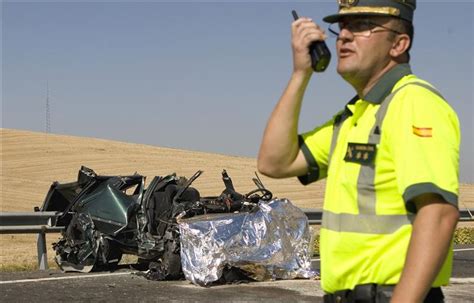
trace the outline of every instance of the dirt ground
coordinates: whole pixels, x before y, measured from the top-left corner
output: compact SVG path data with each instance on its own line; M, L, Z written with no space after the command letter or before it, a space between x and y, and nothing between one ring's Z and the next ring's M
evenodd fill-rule
M175 172L181 176L191 177L198 169L205 172L193 184L200 192L202 196L218 196L224 188L221 176L222 169L226 169L231 178L237 191L245 193L256 188L252 180L255 176L256 166L256 159L165 148L97 139L66 136L7 129L1 129L1 139L0 212L33 211L34 206L41 206L49 188L54 181L64 183L76 181L78 171L83 164L102 175L130 175L136 172L147 177L147 181L158 175L163 176ZM31 268L36 265L36 235L0 235L0 268L10 267ZM321 208L324 188L324 183L304 188L296 179L276 180L259 176L267 188L271 190L276 197L287 198L300 207L307 208ZM58 239L59 234L47 234L48 250L48 258L52 264L53 252L50 244Z
M203 170L204 174L193 183L203 196L212 196L220 194L224 187L221 177L222 170L226 169L232 179L237 192L245 193L255 188L251 178L255 177L256 159L173 149L90 138L75 137L6 129L1 129L0 212L25 211L33 211L34 206L41 206L48 190L53 181L64 183L76 181L79 168L84 165L103 175L130 175L136 172L147 177L149 182L156 175L164 176L175 172L179 175L189 177L199 170ZM300 208L321 208L324 194L324 181L306 187L301 185L296 178L276 180L260 176L266 187L271 190L276 197L287 198ZM1 268L15 266L29 268L36 265L36 235L0 235L0 260ZM460 188L460 208L474 208L474 184L462 184ZM52 262L53 252L50 244L58 239L59 234L47 234L48 258Z

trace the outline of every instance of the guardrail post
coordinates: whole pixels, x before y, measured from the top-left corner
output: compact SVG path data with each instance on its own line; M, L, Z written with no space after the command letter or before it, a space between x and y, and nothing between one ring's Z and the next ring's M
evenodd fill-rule
M38 232L37 245L38 264L40 270L46 270L48 269L47 256L46 239L46 235L44 230L42 230L39 234Z

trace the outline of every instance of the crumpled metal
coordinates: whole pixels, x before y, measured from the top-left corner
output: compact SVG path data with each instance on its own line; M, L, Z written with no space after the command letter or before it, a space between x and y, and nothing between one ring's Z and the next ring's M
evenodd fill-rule
M197 285L205 286L219 280L225 267L230 266L240 268L252 278L258 281L281 279L306 278L312 278L318 274L311 266L311 258L313 251L312 240L307 217L303 211L296 207L287 199L275 199L269 202L260 201L255 211L247 213L208 214L181 220L179 224L181 247L181 263L186 279Z

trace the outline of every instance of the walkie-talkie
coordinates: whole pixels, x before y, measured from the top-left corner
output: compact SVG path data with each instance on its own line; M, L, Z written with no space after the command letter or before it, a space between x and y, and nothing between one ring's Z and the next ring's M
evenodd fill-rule
M315 72L322 72L326 69L329 64L331 58L331 54L325 42L323 41L314 41L309 47L309 52L311 59L312 67ZM295 10L291 10L295 21L299 18Z

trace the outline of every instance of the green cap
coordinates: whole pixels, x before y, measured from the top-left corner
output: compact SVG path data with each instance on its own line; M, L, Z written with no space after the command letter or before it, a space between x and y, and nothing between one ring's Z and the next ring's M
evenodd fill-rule
M416 8L416 0L338 0L339 8L338 14L329 15L322 19L326 22L332 23L338 22L342 17L349 16L363 16L367 15L372 16L390 16L400 18L412 23L414 11Z

